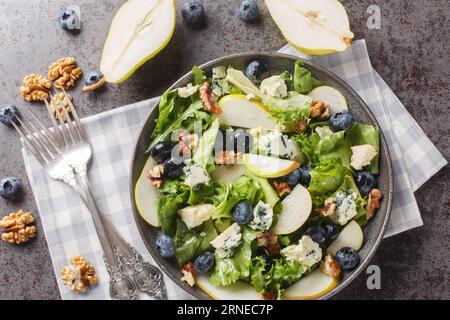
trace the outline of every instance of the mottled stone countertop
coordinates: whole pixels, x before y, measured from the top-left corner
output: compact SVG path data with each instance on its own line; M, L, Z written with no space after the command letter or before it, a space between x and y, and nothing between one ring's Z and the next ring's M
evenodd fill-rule
M415 0L405 1L371 0L352 1L348 0L342 2L348 10L353 30L358 38L365 38L373 65L390 86L445 157L450 158L450 127L449 123L450 97L450 7L447 0ZM18 88L24 75L32 72L45 73L51 63L64 56L74 56L84 71L97 67L110 21L122 0L104 0L52 1L30 0L26 1L2 0L0 4L0 104L13 103L20 107L27 104L19 97ZM200 30L193 30L186 27L182 21L179 8L184 1L178 2L176 31L173 38L164 51L147 63L121 86L112 85L100 92L86 94L81 92L81 81L72 92L83 116L97 113L158 95L170 84L194 65L228 54L246 51L275 51L286 43L268 14L262 0L258 0L263 13L260 22L246 25L235 16L239 0L223 1L205 1L208 18L208 25ZM415 193L424 221L424 226L383 241L372 262L381 268L382 290L367 290L366 275L362 275L335 297L339 299L450 299L450 246L450 171L448 165L432 178ZM60 299L42 227L38 218L37 223L38 234L36 239L23 246L14 246L0 242L0 299ZM26 192L21 202L11 203L0 199L0 216L21 208L38 213L25 172L17 137L14 131L0 124L0 177L14 175L23 182ZM71 35L58 27L57 18L61 10L72 3L80 5L82 12L82 33ZM377 4L381 10L381 29L369 30L366 25L368 15L366 11L370 4ZM40 103L34 109L44 118L45 112Z

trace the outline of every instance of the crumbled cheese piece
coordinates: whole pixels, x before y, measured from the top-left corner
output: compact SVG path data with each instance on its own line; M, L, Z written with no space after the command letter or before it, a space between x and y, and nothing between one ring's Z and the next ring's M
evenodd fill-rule
M324 127L317 127L315 130L315 132L320 136L318 137L323 138L333 133L331 129L327 126L322 126Z
M303 264L309 267L315 264L321 260L322 256L322 251L319 245L315 242L308 236L304 235L300 240L298 245L291 245L281 250L282 255L289 261L297 261L301 264Z
M276 98L282 98L287 97L288 93L287 87L285 82L281 76L279 75L274 75L276 76L272 76L265 79L261 82L260 89L263 93Z
M221 258L226 258L230 257L233 253L233 249L239 245L242 238L241 230L240 226L236 223L234 223L212 241L210 242L212 246L216 249L216 254Z
M336 209L334 214L331 217L333 220L341 225L345 225L353 218L357 215L356 198L356 193L350 190L348 193L342 192L337 192L335 201L336 205Z
M186 173L185 184L189 186L194 186L198 184L204 183L205 184L209 182L210 178L208 174L204 168L200 165L198 164L195 164L184 167L183 170Z
M217 66L219 67L214 67L212 70L212 74L214 79L224 79L226 76L227 75L225 66Z
M178 94L180 97L185 98L189 97L197 92L199 88L199 85L197 85L193 86L190 82L186 87L177 88Z
M246 99L249 100L256 99L256 96L252 93L246 95Z
M264 203L263 201L259 201L253 210L253 220L249 222L249 226L253 229L260 230L264 231L269 229L273 221L273 212L272 207L268 204Z
M368 144L363 144L365 145L360 145L351 147L352 152L351 161L351 165L354 169L358 170L362 170L364 166L365 166L369 165L372 159L377 155L377 151L376 150L373 146Z
M297 146L295 142L290 139L287 135L285 135L278 131L272 131L267 134L260 136L258 140L258 147L265 153L269 156L275 156L286 159L294 159L299 155L299 151Z
M190 206L177 210L177 214L178 214L189 229L195 228L200 225L211 217L211 212L214 208L214 205L210 204L202 204L198 205Z

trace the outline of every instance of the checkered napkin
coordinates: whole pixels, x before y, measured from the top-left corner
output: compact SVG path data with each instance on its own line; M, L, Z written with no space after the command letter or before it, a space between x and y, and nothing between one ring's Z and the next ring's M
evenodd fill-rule
M424 182L447 163L393 93L371 66L365 44L362 40L354 42L350 48L344 52L312 59L336 73L353 87L367 103L377 118L385 136L392 156L395 185L395 190L392 214L386 237L422 225L422 221L413 193ZM58 181L51 180L36 160L27 150L23 148L23 157L40 215L61 294L63 299L110 299L107 272L104 266L101 249L90 214L70 187ZM83 120L88 135L91 141L94 153L89 175L95 197L101 211L108 215L121 234L141 252L146 260L152 261L139 235L132 213L128 186L131 155L137 133L158 98L154 98L89 117ZM73 293L64 286L60 279L60 270L74 255L81 255L95 265L99 278L99 284L83 295ZM165 276L169 299L191 299L192 297ZM297 55L301 55L290 47L285 47L281 51Z

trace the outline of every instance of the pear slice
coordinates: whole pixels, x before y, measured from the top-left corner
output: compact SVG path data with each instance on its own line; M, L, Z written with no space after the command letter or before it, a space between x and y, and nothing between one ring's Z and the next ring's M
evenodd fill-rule
M347 101L343 95L336 89L332 87L328 86L321 86L312 90L308 95L310 97L315 101L321 101L330 106L331 110L333 114L339 111L346 110L348 109Z
M281 203L282 205L282 209L281 213L278 218L277 223L271 232L278 235L283 235L292 233L301 227L307 220L311 212L312 208L312 200L308 190L304 187L302 185L298 184L287 197L283 199Z
M218 166L217 165L215 170L211 175L211 176L215 182L216 181L220 183L226 184L234 182L236 179L243 175L246 170L246 166L242 164L235 164L231 166L228 166L224 165Z
M147 177L147 172L149 168L156 164L150 156L146 163L136 184L135 189L135 201L138 212L143 219L148 223L153 226L158 227L160 226L157 213L157 209L156 205L157 199L159 193L157 189L152 185L150 181Z
M287 288L284 294L284 299L291 300L309 300L318 298L323 295L335 288L338 283L338 279L325 274L319 269L317 269L311 273L294 284Z
M299 50L309 54L316 55L325 54L345 50L349 45L351 40L354 36L350 29L348 16L345 9L339 1L335 0L264 0L273 19L280 29L287 41L294 47Z
M100 70L103 74L107 82L114 83L120 83L127 79L134 71L164 48L172 37L176 20L174 0L127 0L118 11L112 21L104 47L100 64Z
M210 283L206 275L200 275L196 280L196 285L201 289L207 293L210 297L216 300L237 300L235 299L244 300L260 300L261 296L256 292L254 287L247 283L241 281L225 286L215 286Z
M243 162L246 166L249 171L255 175L259 177L268 178L274 178L283 176L288 174L299 167L300 165L298 162L290 160L276 158L263 155L251 154L244 154L242 158Z
M334 256L338 250L344 247L348 247L352 248L357 251L362 247L364 241L364 237L362 229L356 221L352 220L351 222L347 224L337 237L330 245L327 249L327 253L331 254Z
M270 114L261 103L253 100L248 100L246 96L241 94L231 94L233 95L228 95L219 100L218 104L222 111L222 113L217 117L229 125L244 128L255 128L259 127L268 130L277 128L277 120L270 115Z

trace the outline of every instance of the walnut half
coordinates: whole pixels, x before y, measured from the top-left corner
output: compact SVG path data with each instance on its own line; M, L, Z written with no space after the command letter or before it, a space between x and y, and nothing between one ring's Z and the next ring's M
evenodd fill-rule
M220 114L222 111L218 105L216 101L216 98L212 91L210 84L207 81L199 88L200 98L203 104L205 111L209 112L213 114Z
M34 73L31 73L23 78L23 82L22 85L19 89L22 98L27 101L33 101L44 100L48 98L50 90L52 85L49 79L48 79L42 75Z
M310 112L310 117L314 119L323 120L325 120L329 118L331 114L331 109L329 105L325 105L324 102L320 101L314 101L311 107Z
M1 238L5 241L9 243L16 244L21 244L26 242L35 237L36 233L36 227L30 224L34 224L34 219L33 215L29 212L24 212L23 210L19 210L6 216L0 220L0 226L4 231Z
M292 191L288 183L286 182L280 181L276 181L272 183L279 197L281 197L286 194L288 194Z
M183 272L183 278L182 276L181 281L184 281L188 283L191 287L194 286L195 282L195 278L198 276L197 272L194 268L194 266L193 262L187 262L189 263L185 263L181 268L182 274Z
M149 169L147 173L147 177L148 177L152 185L157 188L160 188L163 182L163 173L164 169L163 164L159 164L154 167Z
M52 64L49 68L48 72L48 76L54 83L55 87L60 88L68 89L74 86L77 79L81 77L82 73L81 69L77 65L75 58L71 57L65 57L67 58L62 58Z
M332 255L328 254L321 263L320 266L321 271L326 274L332 277L339 277L340 273L341 273L341 269L339 265L335 259Z
M257 234L256 238L257 242L257 246L263 247L266 248L270 256L276 256L279 254L280 250L280 245L278 241L278 236L269 231L264 231L264 232Z
M371 190L369 194L368 201L366 209L366 218L368 219L372 218L375 214L376 210L381 207L381 200L383 196L380 190L376 188L375 188Z
M61 278L64 284L72 290L78 292L84 293L87 288L97 283L97 279L94 268L88 261L80 256L76 256L71 259L71 266L64 266L61 271Z

